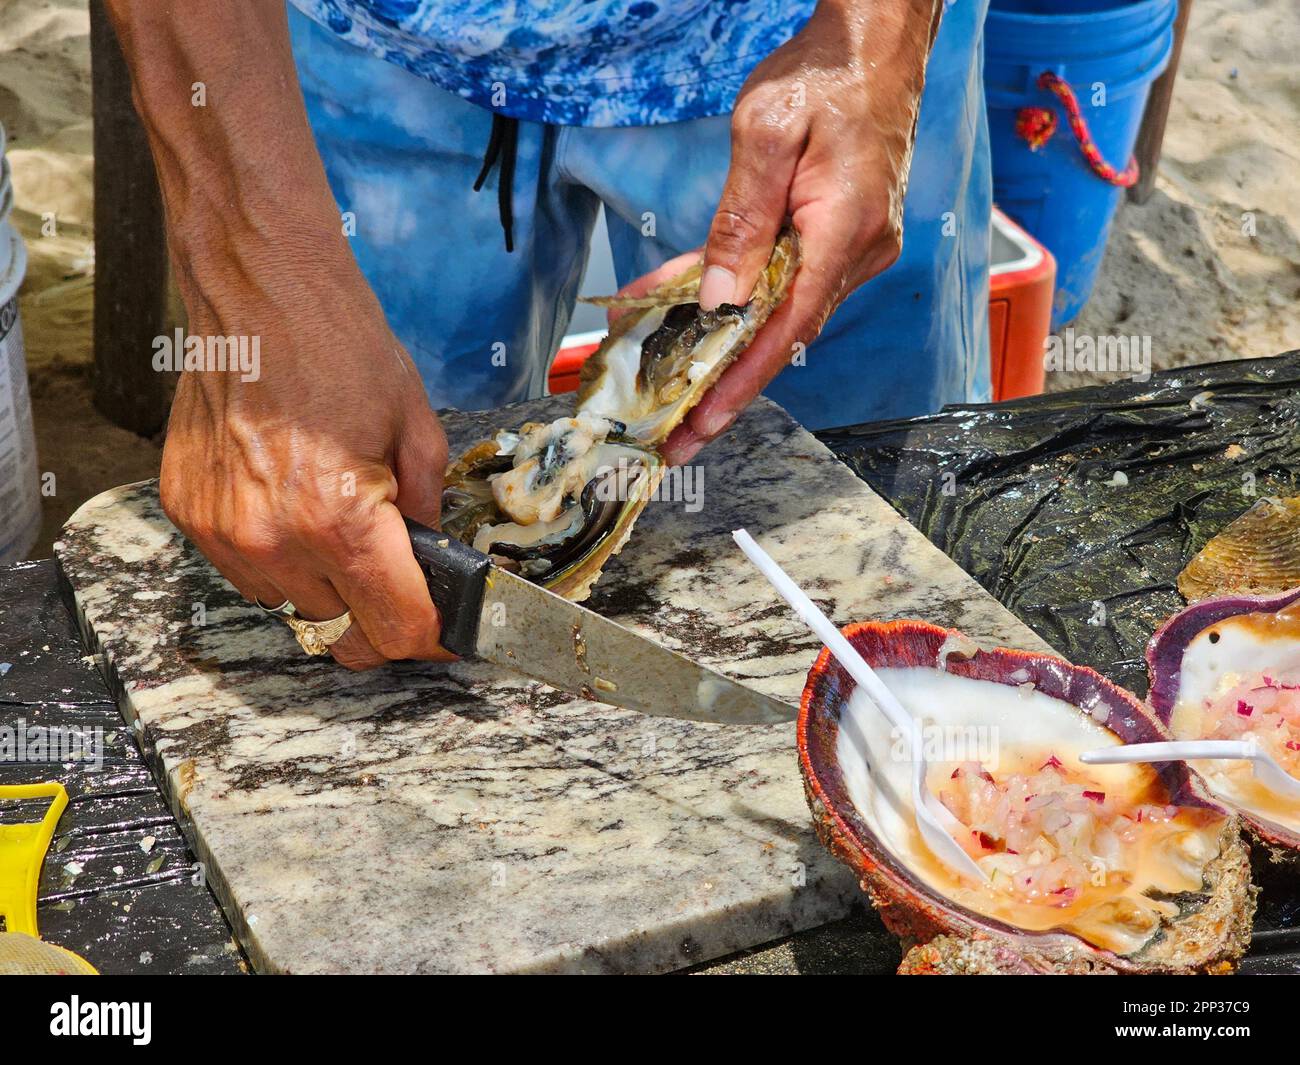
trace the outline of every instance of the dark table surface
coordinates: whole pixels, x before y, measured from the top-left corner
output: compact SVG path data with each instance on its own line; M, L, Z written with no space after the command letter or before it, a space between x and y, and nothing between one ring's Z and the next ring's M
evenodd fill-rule
M1242 508L1240 462L1220 460L1224 439L1259 447L1260 494L1297 490L1294 456L1300 446L1300 353L1274 359L1211 365L1157 374L1154 379L1001 404L947 410L939 415L818 434L838 455L1024 621L1065 653L1143 691L1139 650L1157 620L1178 607L1171 580L1190 548ZM237 973L248 967L202 875L73 623L53 560L0 568L0 723L101 729L106 741L103 766L0 762L0 785L58 779L71 797L43 868L38 915L43 937L80 953L105 973ZM890 972L899 962L899 946L865 906L848 919L694 969L700 973ZM1243 972L1300 972L1300 895L1292 878L1264 868L1254 943ZM1098 484L1115 469L1160 473L1159 481L1113 506L1117 519L1095 534L1109 562L1062 568L1063 531L1082 552L1080 516L1096 509ZM1109 605L1104 624L1083 628L1099 600ZM1095 575L1095 590L1072 574L1081 569ZM31 814L0 809L4 819L30 819ZM1142 512L1155 505L1164 518Z
M43 938L79 953L103 972L234 973L246 968L240 951L140 753L134 734L124 723L62 597L56 563L47 559L0 569L0 724L102 730L104 758L99 768L80 763L0 762L0 785L58 780L70 796L43 868L39 892L38 921ZM3 810L6 820L35 820L33 815L18 807Z

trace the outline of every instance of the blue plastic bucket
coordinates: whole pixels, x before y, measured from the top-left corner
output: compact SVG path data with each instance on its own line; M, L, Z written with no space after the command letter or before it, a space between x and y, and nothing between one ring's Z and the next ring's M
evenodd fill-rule
M1086 304L1102 260L1110 225L1123 191L1092 171L1071 131L1065 109L1052 93L1036 84L1043 71L1050 71L1072 86L1091 135L1105 160L1122 171L1131 157L1151 84L1168 65L1178 0L992 0L986 26L984 79L990 129L995 202L1053 252L1058 266L1052 323L1054 330L1074 319ZM1020 109L1032 106L1052 108L1059 123L1055 134L1035 152L1015 130Z

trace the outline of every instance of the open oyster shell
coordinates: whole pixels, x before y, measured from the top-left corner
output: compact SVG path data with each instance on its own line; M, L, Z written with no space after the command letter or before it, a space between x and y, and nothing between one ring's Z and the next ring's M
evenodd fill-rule
M577 601L585 598L605 562L622 547L664 473L659 455L624 439L611 422L581 415L544 425L530 424L475 446L450 467L445 480L442 529L492 557L496 563L539 583L558 594Z
M987 887L958 880L928 852L916 831L905 780L910 767L875 707L861 708L850 677L824 651L809 674L798 722L798 746L805 791L819 836L835 856L855 870L886 925L911 949L899 972L1178 973L1230 971L1249 943L1254 903L1248 852L1236 816L1214 804L1204 786L1180 763L1089 777L1096 815L1075 815L1012 853L1010 832L981 821L962 842L992 878ZM969 771L931 751L932 730L995 730L998 765L986 774L991 795L1006 782L1030 780L1040 757L1039 775L1059 773L1062 784L1025 798L1029 808L1074 801L1073 782L1101 767L1079 764L1076 753L1096 745L1166 739L1168 735L1148 707L1095 672L1051 656L1003 649L979 651L956 632L919 621L850 625L844 634L883 676L910 712L924 714L931 789L952 810L952 791ZM1070 890L1036 894L1032 879L1051 865L1052 848L1069 839L1101 872ZM1001 864L1020 869L1008 883L996 872ZM1005 824L1015 827L1022 815L1008 804ZM1118 831L1125 838L1118 850L1105 837Z
M743 306L724 305L705 313L695 301L700 279L700 267L695 265L650 293L647 299L607 302L640 308L619 317L598 350L583 364L577 400L579 410L621 422L631 438L649 446L660 446L719 376L743 351L787 294L799 263L798 237L792 227L784 228L747 304Z
M798 266L798 238L789 226L781 234L747 304L703 312L697 304L700 269L694 266L641 297L593 301L630 308L584 365L574 416L502 432L472 448L449 466L445 482L442 528L493 557L495 561L572 600L585 599L607 560L620 550L664 473L658 448L724 370L741 354L788 291Z
M1177 587L1189 602L1226 594L1268 595L1300 586L1300 496L1284 499L1268 497L1261 499L1212 538L1178 575Z
M1168 619L1152 637L1146 653L1151 684L1148 700L1159 720L1179 739L1254 738L1294 776L1300 768L1300 587L1271 597L1225 596L1200 601ZM1276 850L1286 849L1288 860L1300 861L1300 803L1275 795L1258 784L1247 761L1196 762L1195 771L1218 801L1235 809L1255 836Z

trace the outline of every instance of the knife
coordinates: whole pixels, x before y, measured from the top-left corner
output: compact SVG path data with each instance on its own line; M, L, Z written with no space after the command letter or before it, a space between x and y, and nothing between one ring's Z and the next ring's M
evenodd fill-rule
M754 725L790 721L798 714L794 708L757 692L491 563L488 557L449 535L406 520L412 546L442 620L441 644L461 657L478 657L578 696L650 715L709 723Z

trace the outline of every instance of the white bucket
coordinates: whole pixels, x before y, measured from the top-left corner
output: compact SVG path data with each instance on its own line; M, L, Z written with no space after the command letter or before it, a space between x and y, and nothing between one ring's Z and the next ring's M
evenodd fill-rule
M13 196L8 164L3 155L4 137L0 126L0 565L23 560L38 538L41 522L41 513L37 459L17 294L26 270L26 250L21 238L8 222Z

